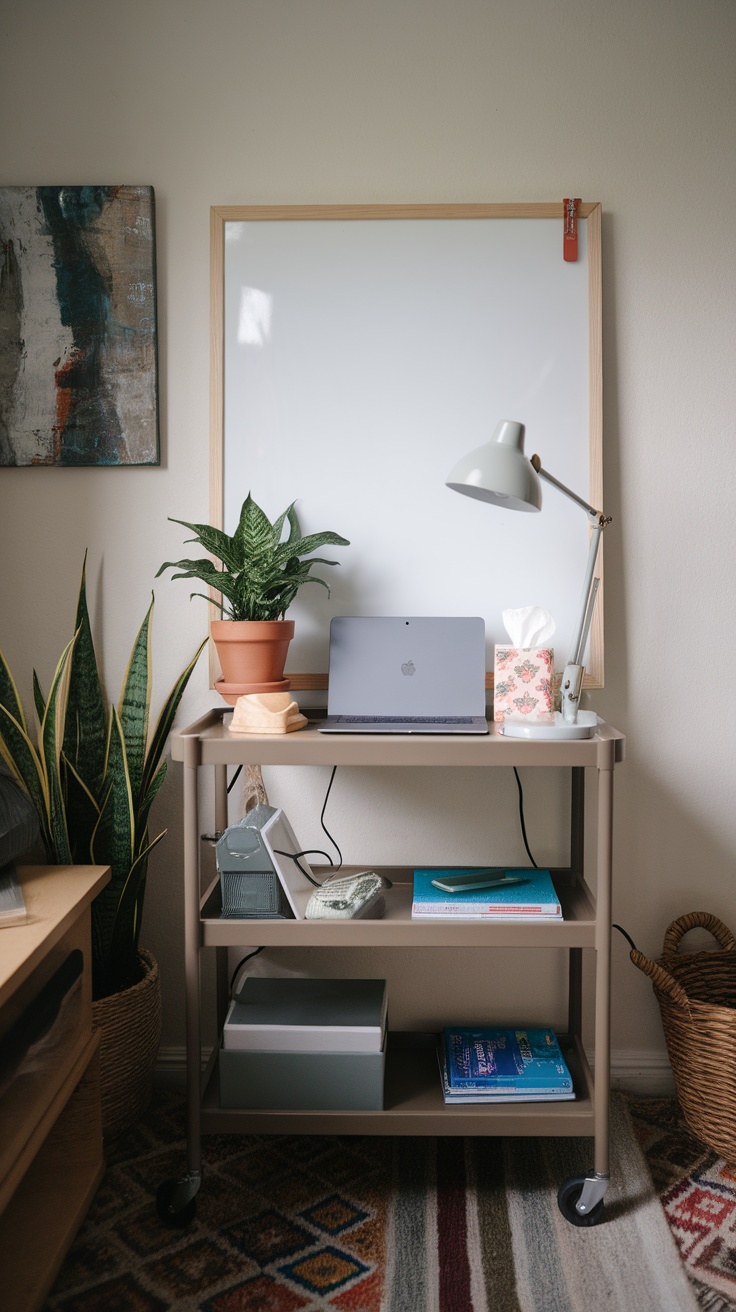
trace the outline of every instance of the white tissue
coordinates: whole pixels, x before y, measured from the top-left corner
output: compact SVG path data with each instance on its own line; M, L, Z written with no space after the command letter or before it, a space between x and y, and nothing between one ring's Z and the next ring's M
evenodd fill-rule
M545 647L556 631L556 624L551 614L546 609L536 606L502 610L502 617L504 625L514 647L522 649Z

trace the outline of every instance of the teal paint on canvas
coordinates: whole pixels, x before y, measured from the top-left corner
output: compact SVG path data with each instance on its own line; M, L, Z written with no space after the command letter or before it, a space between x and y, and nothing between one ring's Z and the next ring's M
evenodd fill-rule
M0 466L75 466L156 465L159 461L154 198L151 186L40 186L0 188Z

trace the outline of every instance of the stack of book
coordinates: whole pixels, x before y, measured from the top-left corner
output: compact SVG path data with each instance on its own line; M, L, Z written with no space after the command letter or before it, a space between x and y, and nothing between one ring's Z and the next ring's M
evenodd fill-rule
M499 877L504 876L508 879L508 886L501 882L490 887L466 888L449 892L437 887L435 881L442 881L443 875L453 877L474 872L472 868L455 869L418 869L414 871L412 918L432 918L514 920L562 920L562 908L549 871L534 869L509 869L497 872Z
M438 1048L438 1053L445 1103L472 1103L547 1101L573 1100L575 1096L571 1076L554 1031L547 1028L492 1029L450 1028L445 1030Z

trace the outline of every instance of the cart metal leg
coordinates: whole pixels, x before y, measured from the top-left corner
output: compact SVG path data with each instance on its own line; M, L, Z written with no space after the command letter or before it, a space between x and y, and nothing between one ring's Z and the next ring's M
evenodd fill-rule
M609 1185L610 1127L610 982L612 899L613 764L608 768L599 768L597 778L597 804L598 812L595 958L594 1121L594 1168L586 1177L571 1177L564 1182L558 1193L558 1203L563 1214L573 1225L586 1226L597 1224L603 1217L604 1196ZM570 998L569 1003L571 1031L573 1026L581 1026L580 1003L582 984L582 953L577 948L570 951ZM575 785L573 781L573 814L576 806ZM577 834L582 834L582 824L577 824Z
M164 1182L157 1191L157 1211L160 1219L170 1226L184 1226L193 1219L196 1211L196 1197L202 1181L201 1120L200 920L198 769L200 753L198 739L187 738L184 766L184 806L183 827L184 849L184 928L185 952L187 1173L181 1178Z
M582 878L584 874L584 824L585 770L580 767L573 767L571 773L570 842L570 870L575 877ZM582 1000L583 980L582 969L583 961L582 948L570 948L568 956L568 1033L580 1042L582 1038Z

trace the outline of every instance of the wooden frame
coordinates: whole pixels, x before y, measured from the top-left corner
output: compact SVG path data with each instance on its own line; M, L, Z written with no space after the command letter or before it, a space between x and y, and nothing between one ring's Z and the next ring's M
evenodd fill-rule
M211 208L210 481L210 523L223 526L225 414L225 271L226 226L230 223L316 221L449 219L458 220L497 219L560 219L559 248L562 262L562 230L563 206L561 202L525 204L290 206L228 206ZM602 321L601 298L601 207L598 203L582 202L578 213L587 230L588 362L588 498L593 505L602 509ZM588 688L603 687L603 590L602 585L592 627L585 683ZM288 671L293 690L327 688L327 674ZM343 526L337 522L317 525L343 531ZM492 687L493 675L487 674L487 687ZM602 556L597 571L602 578ZM580 562L581 585L584 561Z

